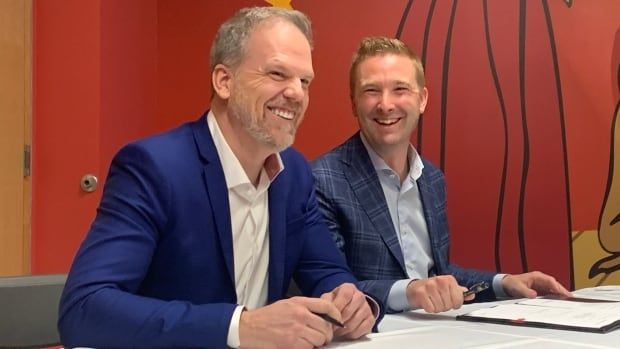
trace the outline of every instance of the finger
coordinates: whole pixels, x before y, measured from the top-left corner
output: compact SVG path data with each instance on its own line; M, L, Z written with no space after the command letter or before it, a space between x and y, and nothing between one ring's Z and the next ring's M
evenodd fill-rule
M471 301L475 299L476 295L477 294L471 294L465 297L462 297L463 301ZM461 295L462 296L467 290L468 292L468 288L458 285L458 290ZM461 305L463 304L462 302Z
M344 284L333 290L334 297L332 301L338 309L342 311L346 306L350 303L354 293L358 291L356 287L351 284Z
M293 347L296 348L311 349L315 347L311 343L304 339L303 339L299 338L301 339L296 340Z
M454 304L452 300L453 294L459 287L457 283L455 277L445 275L443 276L434 277L435 282L435 286L436 292L438 297L433 296L432 298L435 305L436 306L435 311L438 312L445 311L453 308ZM462 293L460 297L462 298ZM458 300L458 294L457 297Z
M312 342L315 346L319 346L331 342L333 335L333 329L331 324L317 315L310 312L309 311L305 320L306 327L304 329L302 336Z
M316 345L306 338L300 336L295 342L293 347L296 348L306 348L311 349L321 345Z
M567 297L571 297L573 296L571 292L566 289L563 285L558 282L554 280L554 284L552 289L551 292L559 295Z
M345 321L346 331L342 331L351 333L354 332L367 317L373 317L370 307L364 297L361 302L356 302L357 306L354 308L351 306L348 307L347 311L349 311L348 319ZM342 316L345 317L345 315Z
M365 318L354 332L350 334L350 338L352 339L356 339L361 337L371 332L373 326L375 322L374 316L370 316Z
M348 328L338 329L335 333L336 337L347 339L356 339L369 333L370 333L375 322L374 316L368 316L363 319L359 323L355 328Z
M346 324L356 313L361 308L365 306L369 308L365 295L359 291L356 291L352 296L349 303L345 307L341 312L343 321Z
M477 294L471 294L463 298L463 301L472 301L475 299L476 295ZM459 291L461 294L461 295L468 290L467 288L460 286L459 287ZM462 306L462 303L461 304Z
M463 303L464 300L463 295L463 290L464 288L460 286L456 286L456 287L451 288L450 297L451 304L453 309L457 309L461 307Z
M433 297L429 295L430 296L426 296L426 298L422 300L422 306L425 311L429 313L435 313L436 311L435 302L434 304Z
M337 307L331 302L324 299L318 298L298 297L294 297L289 300L293 300L306 308L311 312L322 314L327 314L339 321L342 321L341 313Z
M444 311L446 306L445 303L446 294L446 290L443 285L438 285L438 286L435 291L430 293L430 300L432 301L434 308L434 312L436 313Z
M451 309L452 309L453 305L451 294L452 292L451 287L449 287L442 289L439 293L440 297L438 301L439 311L445 311Z
M523 297L530 298L534 298L537 296L537 292L534 290L530 288L524 283L518 282L518 283L514 285L513 292L510 294L514 294L515 298Z
M331 302L333 302L334 294L332 292L329 292L322 294L320 298L321 299Z

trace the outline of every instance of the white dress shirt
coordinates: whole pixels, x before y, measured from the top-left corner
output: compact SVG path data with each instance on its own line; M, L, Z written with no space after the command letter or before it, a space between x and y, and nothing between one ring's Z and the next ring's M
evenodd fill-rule
M273 154L266 159L264 166L260 173L259 182L256 187L252 184L239 161L227 143L211 110L206 120L223 169L227 186L231 221L234 261L235 284L238 306L233 314L229 328L227 343L229 347L235 348L240 345L239 336L239 324L241 312L245 308L254 309L265 305L267 301L268 289L269 244L268 223L269 219L268 210L268 188L271 183L284 167L279 154Z

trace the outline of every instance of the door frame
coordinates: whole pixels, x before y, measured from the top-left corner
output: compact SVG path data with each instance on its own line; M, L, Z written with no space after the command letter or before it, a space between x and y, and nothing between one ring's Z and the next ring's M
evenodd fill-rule
M3 77L0 81L0 150L0 160L2 164L0 168L0 276L30 274L31 261L31 183L29 174L30 160L25 148L31 144L32 95L32 0L2 0L0 4L0 38L0 73Z

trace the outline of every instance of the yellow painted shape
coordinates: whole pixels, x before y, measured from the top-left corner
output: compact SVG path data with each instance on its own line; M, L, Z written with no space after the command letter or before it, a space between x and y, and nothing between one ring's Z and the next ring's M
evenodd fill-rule
M288 9L293 9L292 5L291 4L291 0L266 0L264 1L275 7L278 7Z
M605 250L603 250L599 243L597 230L590 230L581 232L572 232L572 238L573 260L574 272L573 276L576 289L601 285L620 285L620 271L607 275L600 274L591 279L588 276L591 266L600 259L609 255Z
M613 117L615 126L613 130L614 134L612 138L614 142L612 151L614 155L613 161L611 178L608 178L608 193L602 214L599 230L599 238L603 247L611 253L620 253L620 222L611 223L617 219L620 214L620 153L613 151L613 149L617 149L620 144L620 108L616 110L616 115Z

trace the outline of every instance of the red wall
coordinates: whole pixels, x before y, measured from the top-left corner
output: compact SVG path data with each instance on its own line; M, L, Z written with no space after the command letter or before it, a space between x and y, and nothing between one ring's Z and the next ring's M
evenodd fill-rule
M123 143L197 118L208 108L210 93L208 56L212 38L219 24L241 6L267 4L258 0L205 1L191 0L71 0L39 1L34 2L33 236L33 273L66 271L76 249L93 218L100 191L88 195L79 190L79 178L86 173L95 173L103 183L110 159ZM559 246L567 256L570 244L565 218L560 218L562 240L547 247L548 221L542 208L551 207L535 195L545 198L547 163L563 162L544 145L549 134L557 135L557 119L543 119L546 115L559 113L548 101L558 99L549 73L553 69L542 3L549 3L559 60L565 122L570 212L573 230L595 229L604 192L609 160L611 116L618 96L609 73L614 67L612 48L618 24L614 17L620 10L618 0L575 1L570 9L563 0L529 4L527 34L528 86L530 115L544 115L531 120L539 170L532 195L528 193L534 217L528 251L533 248L539 257ZM496 165L468 172L466 156L479 156L475 160L484 167L485 157L496 162L503 153L503 137L497 117L498 109L492 80L488 73L488 59L484 42L481 2L458 2L451 46L446 44L452 1L436 2L427 45L427 73L430 98L425 117L424 155L440 163L440 113L445 57L450 57L449 120L446 140L448 188L454 259L470 266L494 269L493 240L476 229L478 221L491 228L496 223L479 218L483 213L494 219L498 195L475 184L489 182L500 176ZM348 66L358 40L367 35L395 35L408 0L378 1L341 0L337 1L294 0L292 6L307 13L313 21L315 38L314 63L316 78L312 84L310 106L295 144L310 160L345 140L357 129L348 98ZM509 113L513 112L511 161L520 165L518 78L518 31L518 1L490 2L492 41L497 56L496 61ZM420 53L431 0L415 0L404 27L402 38ZM519 251L509 244L505 254L513 263L505 263L511 270L520 268ZM517 223L508 216L503 223L512 229ZM541 121L554 123L549 132L546 125L532 126ZM565 269L561 270L565 284L569 277ZM558 192L565 190L563 185L554 182ZM519 176L507 178L517 186ZM506 212L518 210L517 206L507 206ZM549 75L540 84L535 79ZM506 194L518 197L518 190ZM542 56L545 64L535 63ZM545 258L537 258L538 263L545 263Z
M99 194L85 195L79 189L80 174L98 172L99 166L98 158L99 148L99 123L101 112L101 60L100 41L101 29L99 1L87 1L75 0L62 2L34 1L33 117L32 200L32 273L65 272L79 242L93 215L92 211L99 199ZM87 205L90 211L82 210Z
M157 4L149 0L107 0L103 1L59 0L59 1L34 1L34 69L33 154L32 273L54 273L67 271L75 252L94 216L107 170L112 157L119 147L130 140L145 136L157 130ZM88 173L96 175L100 181L100 189L93 193L84 193L79 186L81 177Z

